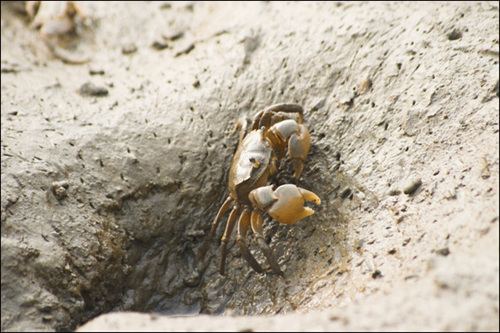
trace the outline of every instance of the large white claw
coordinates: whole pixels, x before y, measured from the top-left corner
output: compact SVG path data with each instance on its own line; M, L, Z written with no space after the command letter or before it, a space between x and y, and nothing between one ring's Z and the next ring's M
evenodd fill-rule
M317 195L310 191L303 189L291 184L287 184L279 187L274 191L272 190L272 186L267 186L255 189L250 193L249 198L254 205L260 209L267 211L269 215L279 222L287 224L292 224L310 215L314 214L314 210L304 206L304 202L314 202L318 205L321 205L321 200Z

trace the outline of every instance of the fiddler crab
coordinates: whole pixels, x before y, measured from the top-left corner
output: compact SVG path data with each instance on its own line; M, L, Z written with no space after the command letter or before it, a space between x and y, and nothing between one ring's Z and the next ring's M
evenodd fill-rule
M221 241L221 258L219 271L221 275L226 275L225 266L227 248L233 228L238 219L237 243L243 256L253 269L259 273L264 273L263 269L250 252L246 243L246 234L250 225L256 238L257 244L262 251L274 273L282 276L283 273L271 249L264 239L262 223L264 211L280 223L292 224L315 213L313 209L304 206L304 202L313 202L317 205L321 205L321 200L315 193L291 184L280 185L275 191L272 185L268 185L268 179L277 172L280 160L284 157L286 148L294 170L294 178L299 179L310 148L310 135L303 123L303 109L300 105L283 103L270 106L256 114L248 132L249 119L239 119L234 130L240 129L240 136L239 145L234 157L229 174L229 196L222 205L212 224L208 239L212 237L221 219L232 205L232 209ZM298 122L287 115L292 113L298 114Z
M47 46L56 57L68 63L80 64L88 61L89 57L78 57L59 47L53 37L61 36L75 30L75 28L82 25L87 18L87 16L80 5L75 1L25 1L25 9L29 17L32 21L31 26L40 29L40 36Z

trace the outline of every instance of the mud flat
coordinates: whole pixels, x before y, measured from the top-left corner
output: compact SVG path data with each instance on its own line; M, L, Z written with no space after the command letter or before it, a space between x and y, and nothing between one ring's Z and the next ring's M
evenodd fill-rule
M24 17L2 2L1 94L2 188L1 204L2 264L2 331L219 330L291 330L310 331L343 330L499 330L499 99L499 2L395 3L371 2L107 3L88 3L89 27L82 27L76 42L64 46L71 54L91 56L86 64L70 65L54 57ZM239 137L232 128L242 113L251 116L269 105L282 102L297 103L305 108L304 122L311 134L311 149L301 177L295 182L289 162L284 159L273 184L293 183L316 193L323 202L314 215L288 227L266 217L264 232L285 276L255 273L241 255L233 240L230 244L226 277L218 275L219 241L205 242L211 223L228 194L228 172ZM252 237L248 237L250 249L261 263L265 262Z

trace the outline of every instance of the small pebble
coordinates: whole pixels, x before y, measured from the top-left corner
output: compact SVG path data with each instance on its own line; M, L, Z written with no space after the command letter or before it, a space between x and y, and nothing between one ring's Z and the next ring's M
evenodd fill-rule
M105 74L104 70L100 69L99 70L97 69L90 69L89 72L90 75L103 75Z
M447 34L448 40L451 40L449 41L460 39L462 36L462 32L459 30L455 28L454 30Z
M104 96L108 95L108 91L106 88L97 86L91 83L87 82L88 83L83 84L80 89L79 91L80 95L85 96Z
M366 93L367 92L371 89L373 84L371 79L370 78L366 78L366 79L362 81L358 89L359 93L362 94Z
M137 46L133 43L129 43L131 44L127 44L122 47L122 54L129 54L133 53L137 51Z
M311 110L312 111L316 111L322 108L325 104L326 99L324 98L323 98L317 102Z
M400 192L402 191L395 189L391 190L388 193L389 196L396 196L402 193Z
M68 181L60 181L58 182L53 182L51 186L51 189L54 194L58 200L61 200L68 196L67 191L68 187L69 189L69 185Z
M12 66L8 66L8 65L6 66L1 68L1 73L16 73L20 71L16 68Z
M376 269L378 270L375 270L374 273L373 271L371 275L373 279L381 278L383 276L380 270Z
M414 193L422 184L422 181L419 177L418 179L414 179L409 182L404 188L403 193L410 195Z
M343 199L345 199L353 192L348 188L344 190L340 195L340 197Z
M162 35L162 37L166 40L174 41L180 38L184 35L184 31L179 31L169 35Z
M194 44L190 44L188 47L183 50L176 53L175 56L176 57L177 57L184 54L189 54L195 47L195 45Z
M152 45L153 48L160 51L165 49L168 48L168 43L164 42L155 41Z
M450 252L448 248L447 247L439 249L435 252L440 255L445 256L449 255Z

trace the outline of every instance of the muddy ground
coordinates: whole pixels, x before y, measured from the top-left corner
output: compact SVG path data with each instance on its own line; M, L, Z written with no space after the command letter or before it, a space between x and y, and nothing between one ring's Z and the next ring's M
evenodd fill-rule
M2 194L1 198L2 274L1 331L122 330L420 330L499 330L499 2L384 3L358 2L121 3L86 3L89 18L75 35L57 41L71 55L91 58L86 64L72 65L54 57L24 16L2 2L1 31L1 90ZM228 172L239 136L232 129L242 113L251 116L268 105L283 102L301 103L305 110L304 122L311 134L311 150L301 178L295 181L288 161L284 158L273 184L293 183L316 193L322 201L315 214L293 225L281 225L267 217L264 221L266 238L277 257L285 277L253 271L231 241L226 276L218 275L219 238L205 241L211 223L227 195ZM260 262L265 260L249 235L250 248ZM87 82L101 88L96 93L82 88Z

